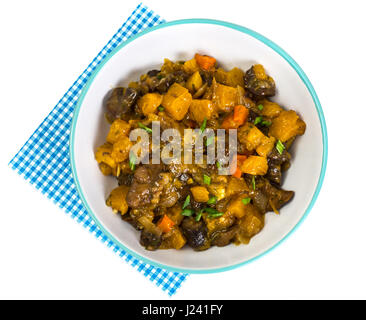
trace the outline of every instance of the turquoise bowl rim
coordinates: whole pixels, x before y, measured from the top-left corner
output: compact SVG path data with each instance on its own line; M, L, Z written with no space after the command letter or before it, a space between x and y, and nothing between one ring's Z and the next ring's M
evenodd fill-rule
M101 63L96 68L85 85L79 98L74 112L71 126L70 143L70 156L72 172L77 190L84 205L90 215L99 228L115 243L123 250L146 263L161 268L174 272L201 274L214 273L228 271L239 267L254 261L267 254L282 243L301 225L312 209L317 199L323 183L327 166L328 152L328 140L326 124L323 111L317 95L310 81L304 72L294 59L275 43L258 33L245 27L231 23L223 21L208 19L184 19L161 24L143 31L132 37L111 51ZM299 76L307 88L312 97L317 110L322 132L322 136L323 150L321 171L316 188L311 201L298 223L278 242L264 252L249 260L233 265L221 268L203 269L191 269L177 268L158 263L136 253L132 250L126 247L117 239L105 229L96 217L87 202L82 191L75 167L74 146L75 130L80 109L85 96L94 80L96 76L106 63L120 50L133 41L143 36L148 33L164 28L177 25L190 24L209 24L223 26L245 33L260 41L272 49L289 63Z

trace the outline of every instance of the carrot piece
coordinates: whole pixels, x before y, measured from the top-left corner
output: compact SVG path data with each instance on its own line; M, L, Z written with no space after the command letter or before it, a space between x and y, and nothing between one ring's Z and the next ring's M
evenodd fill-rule
M175 224L167 215L164 215L164 216L160 221L157 226L164 232L166 233L170 231Z
M231 175L237 178L240 178L242 174L242 171L238 168L237 167L236 171Z
M234 109L233 120L239 124L239 125L243 125L245 121L246 121L249 114L249 110L245 107L242 105L238 105L234 107Z
M244 155L237 154L237 162L243 162L248 158L246 157L248 156Z
M228 130L229 129L236 129L240 126L239 125L238 123L234 121L233 116L234 118L233 114L229 114L231 115L226 116L223 121L221 125L221 128Z
M233 172L232 175L233 176L237 178L240 178L242 174L242 172L240 168L239 168L243 162L247 159L247 156L238 154L236 155L237 159L237 167L235 171L233 170L230 171Z
M195 55L195 59L200 68L204 70L208 70L212 69L215 65L216 63L216 59L210 56L205 55L201 55L197 53Z

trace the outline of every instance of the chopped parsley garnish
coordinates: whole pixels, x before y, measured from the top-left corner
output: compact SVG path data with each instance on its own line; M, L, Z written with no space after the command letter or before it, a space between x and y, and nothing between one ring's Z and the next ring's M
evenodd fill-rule
M202 211L200 210L196 215L195 219L197 222L200 221L200 220L202 216Z
M185 209L180 213L184 216L192 216L194 212L194 211L189 209Z
M205 117L204 120L200 128L202 134L204 131L205 131L207 123L207 119Z
M285 147L281 141L282 140L278 140L277 145L276 143L276 148L280 155L281 154L282 154L285 149Z
M263 118L260 116L255 118L254 125L260 124L262 122Z
M218 161L216 161L216 167L219 169L222 167L220 162Z
M241 200L244 205L246 205L250 203L251 199L252 198L246 197L248 198L245 198Z
M162 106L160 106L159 105L158 110L162 112L163 111L166 109Z
M261 125L266 126L268 127L272 125L272 122L268 120L263 120L261 123Z
M261 116L257 116L259 117L256 117L254 121L254 125L258 125L258 124L263 126L267 126L267 127L271 125L272 123L271 121L267 120L263 120L263 117Z
M211 198L207 201L207 204L215 204L217 201L217 199L214 195L213 197L209 197Z
M255 176L253 176L252 179L252 187L254 191L256 189L256 185Z
M136 162L137 159L134 153L132 151L129 156L129 165L132 171L134 171L135 170Z
M208 213L208 217L210 218L214 218L219 217L223 215L224 215L224 213L217 210L216 209L207 207L207 208L202 209L202 211Z
M264 105L260 104L257 106L260 111L262 111L264 107L262 106Z
M204 184L210 185L211 181L211 177L208 176L204 174L203 177Z
M143 129L149 133L152 133L152 129L151 129L144 125L140 122L138 123L139 127Z
M159 74L156 76L158 80L160 80L164 78L164 76L160 74Z
M182 209L185 209L190 203L190 195L188 195L185 200L184 205L183 203Z

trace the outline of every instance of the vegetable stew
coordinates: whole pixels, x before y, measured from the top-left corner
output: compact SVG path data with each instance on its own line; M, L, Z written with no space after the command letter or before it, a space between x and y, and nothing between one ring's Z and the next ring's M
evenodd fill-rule
M251 238L263 230L266 212L272 211L277 212L294 197L294 191L282 190L283 172L289 169L291 160L290 149L296 137L305 133L306 124L295 111L289 110L270 100L276 93L275 81L259 63L245 72L239 68L228 70L219 67L215 58L197 53L191 60L173 62L166 58L160 70L152 70L142 75L138 81L132 82L126 87L118 87L111 90L106 100L105 115L110 127L105 143L96 150L95 157L101 172L115 177L118 185L109 195L105 204L140 232L140 242L147 250L166 249L180 249L186 245L197 251L205 250L213 246L225 246L231 244L248 244ZM228 174L220 174L220 170L224 164L218 156L213 163L207 160L208 148L216 143L215 136L204 138L203 162L190 164L173 162L168 164L139 163L135 154L130 152L136 143L129 135L135 129L141 129L152 141L153 122L160 123L161 130L175 129L182 133L187 129L196 129L203 133L210 129L216 132L222 129L227 136L232 129L237 131L237 143L236 166ZM146 157L152 157L151 146ZM161 149L168 143L161 141Z

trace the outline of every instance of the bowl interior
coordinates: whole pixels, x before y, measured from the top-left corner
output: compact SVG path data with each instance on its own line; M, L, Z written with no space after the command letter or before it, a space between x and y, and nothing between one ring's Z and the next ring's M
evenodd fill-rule
M321 176L323 151L322 130L317 110L310 92L296 71L281 55L258 39L237 29L220 24L192 22L173 24L142 35L115 52L98 71L82 96L80 107L76 112L72 131L71 151L74 175L82 198L91 214L100 225L116 242L140 257L165 267L194 272L208 272L226 268L246 262L263 253L283 239L299 222L309 207ZM224 68L239 67L246 71L253 63L260 63L264 65L268 73L275 79L278 91L274 100L287 108L293 109L301 115L308 126L305 135L298 138L292 150L293 159L291 168L286 176L283 188L296 191L294 199L281 210L281 214L267 213L264 230L253 238L249 245L236 246L232 245L221 248L214 247L204 252L195 252L189 248L178 251L172 250L146 251L139 243L139 233L106 206L105 200L109 193L117 184L114 178L102 176L94 157L94 150L105 141L109 126L104 119L102 106L106 93L112 88L118 85L125 85L137 79L142 74L161 65L165 57L173 60L190 59L197 52L214 56Z

